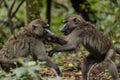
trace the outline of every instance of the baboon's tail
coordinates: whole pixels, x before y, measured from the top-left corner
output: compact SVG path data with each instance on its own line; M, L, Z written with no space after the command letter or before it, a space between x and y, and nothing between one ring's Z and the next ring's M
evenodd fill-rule
M120 54L120 48L116 48L116 53L119 54Z

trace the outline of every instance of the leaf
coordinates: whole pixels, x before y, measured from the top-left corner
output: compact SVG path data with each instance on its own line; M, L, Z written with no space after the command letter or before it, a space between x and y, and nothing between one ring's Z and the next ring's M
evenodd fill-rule
M29 74L35 79L33 80L39 80L39 76L38 78L37 73L34 72L41 69L40 68L37 64L37 66L33 66L28 69Z
M24 61L22 57L19 57L18 60L19 63L23 63L23 61Z
M29 70L34 71L40 70L41 69L40 66L36 65L37 66L33 66L29 68Z
M116 4L117 2L117 0L109 0L112 2Z
M39 80L39 78L38 78L36 73L32 70L29 69L29 71L28 69L29 73L34 80Z
M68 64L69 67L73 67L73 64L71 63Z
M19 68L18 68L13 71L13 75L14 74L19 78L27 73L27 69L23 67Z
M28 61L28 66L32 66L37 64L36 63L35 61L30 61L29 63Z

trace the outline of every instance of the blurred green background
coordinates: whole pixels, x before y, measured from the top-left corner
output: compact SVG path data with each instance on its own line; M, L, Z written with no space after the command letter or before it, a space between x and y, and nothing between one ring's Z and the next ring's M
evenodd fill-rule
M76 12L74 7L71 5L73 5L72 1L76 2L73 0L53 0L51 4L51 16L50 29L57 35L61 35L59 28L63 25L62 23L64 18L70 14L76 14L76 13L84 15L84 16L88 18L84 18L94 23L99 29L100 30L104 32L108 35L113 38L113 42L118 43L120 42L120 38L119 40L120 34L120 28L119 30L120 24L120 1L118 0L82 0L80 1L78 0L79 4L78 7L79 5L78 9L81 9L77 12ZM11 35L10 32L11 34L10 28L7 22L8 18L8 14L9 8L10 8L13 1L9 0L0 0L0 27L1 31L0 31L3 35L0 34L0 42L1 44L4 40L5 34L7 35L7 36ZM27 24L27 14L30 13L30 11L27 12L26 7L27 6L25 0L24 1L18 10L15 15L12 19L13 27L15 27L15 30L18 29L23 26ZM46 7L47 9L47 0L37 0L31 1L33 0L28 0L28 2L33 4L34 3L38 1L39 3L39 7L36 11L36 12L39 11L41 12L37 14L41 17L36 17L41 19L47 22L46 14L47 12ZM16 0L15 4L12 10L12 12L11 14L15 11L18 6L22 1L22 0L17 0ZM32 6L33 10L31 9L31 15L36 15L32 13L35 13L36 6ZM5 5L4 1L6 1L7 7ZM6 33L4 34L2 32ZM77 0L76 1L77 3Z

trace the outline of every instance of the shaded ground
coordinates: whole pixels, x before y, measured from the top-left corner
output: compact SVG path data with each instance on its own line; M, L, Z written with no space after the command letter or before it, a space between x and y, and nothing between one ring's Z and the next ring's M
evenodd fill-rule
M81 68L83 63L83 59L87 54L86 55L80 52L79 54L79 51L76 55L76 52L71 52L73 53L65 53L63 54L59 53L53 57L51 58L53 62L55 62L59 67L61 71L61 78L59 77L56 78L56 77L53 71L49 69L44 65L41 63L40 67L39 65L22 67L23 68L17 68L17 72L16 69L11 73L7 73L1 70L0 71L0 80L14 80L12 79L17 80L35 80L36 76L39 76L41 78L42 75L42 80L81 80L82 76ZM112 78L109 72L108 71L107 67L105 66L104 62L101 63L95 66L92 70L90 74L89 80L112 80ZM116 63L119 74L120 76L120 57L119 54L116 58L115 63ZM32 62L31 65L34 63L34 64L36 63ZM35 71L36 69L37 67L37 71ZM21 77L18 76L22 75L21 76ZM41 68L38 68L39 67Z
M60 68L62 72L61 76L62 78L62 80L81 80L82 75L81 71L81 67L83 59L83 56L81 56L81 52L80 54L58 54L57 57L55 56L57 58L53 59L57 65L59 65ZM104 62L100 64L93 68L90 74L90 80L112 80L112 78L109 72L108 71L108 70L104 64ZM39 72L42 74L43 78L43 80L57 80L58 79L53 79L54 76L55 78L54 71L53 73L50 69L49 71L47 67L46 70L44 69L41 71ZM120 56L119 56L115 59L117 59L117 63L116 63L118 70L120 76ZM61 56L63 57L60 57ZM51 78L52 76L52 79Z
M90 80L112 80L112 78L108 71L108 70L105 69L105 67L99 66L95 68L91 71L90 78ZM67 69L69 70L63 71L62 70L62 74L61 77L62 75L62 80L81 80L82 74L81 73L81 69L80 71L72 70L74 71ZM43 77L43 80L50 80L48 79L54 80L54 77L55 77L53 72L52 71L48 71L44 72L45 71L39 73L41 73ZM119 76L120 74L120 65L118 65L118 66ZM52 77L53 79L51 79Z

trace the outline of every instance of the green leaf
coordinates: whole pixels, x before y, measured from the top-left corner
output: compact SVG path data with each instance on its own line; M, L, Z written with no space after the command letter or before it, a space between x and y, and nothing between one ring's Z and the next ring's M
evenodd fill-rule
M37 66L33 66L29 68L29 70L34 71L40 70L41 69L39 65L35 65Z
M36 63L35 61L30 61L29 63L28 61L28 66L32 66L37 64Z
M18 60L19 63L23 63L23 61L24 61L22 57L19 57Z
M37 73L34 72L40 70L40 68L37 64L37 66L33 66L28 69L29 74L35 79L33 80L39 80L39 76L38 78Z
M27 73L27 69L24 67L20 67L22 68L18 68L13 71L13 75L14 74L19 78Z

